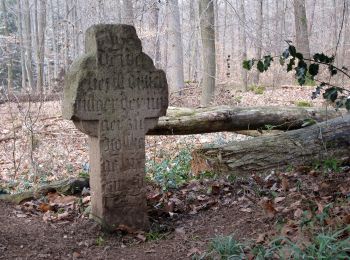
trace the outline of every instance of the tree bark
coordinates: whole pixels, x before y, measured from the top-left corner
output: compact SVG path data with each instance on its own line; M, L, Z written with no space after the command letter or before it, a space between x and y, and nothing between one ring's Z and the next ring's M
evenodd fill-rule
M240 0L240 12L242 16L242 20L240 24L241 28L241 37L242 45L241 60L246 60L247 58L247 46L246 27L245 29L246 24L245 9L244 0ZM243 69L242 65L241 67L242 79L244 89L247 91L248 91L248 81L247 70Z
M150 22L149 20L150 31L152 32L151 43L152 49L153 51L152 56L155 63L155 68L160 68L161 57L160 50L159 28L159 4L158 0L153 0L153 4L152 8L150 12Z
M159 119L158 124L155 128L149 130L148 135L178 135L195 134L228 131L253 130L262 129L288 130L301 128L307 119L319 122L342 115L343 112L329 111L323 109L292 107L249 107L243 108L224 106L218 107L202 108L193 109L189 108L182 108L172 107L168 108L166 116Z
M167 75L169 87L171 91L178 91L184 88L184 78L183 55L183 48L182 37L179 8L178 4L178 0L169 0L167 6L168 4L168 49L167 53L168 57L167 62Z
M7 75L8 73L7 82L7 91L9 94L12 90L13 91L14 84L13 83L13 64L11 51L11 47L10 42L8 42L5 47L5 52L7 56L8 54L7 63ZM1 3L1 8L3 15L3 16L4 36L9 38L10 34L8 26L8 14L7 7L5 1L6 0L2 0Z
M39 11L39 17L37 22L36 23L38 27L37 30L37 83L37 88L41 94L42 92L43 94L44 76L44 70L45 48L45 40L46 18L46 1L42 0L39 1L40 6Z
M308 32L308 26L306 14L305 4L305 0L294 0L294 13L295 25L296 41L296 45L297 51L303 54L304 58L309 59L310 59L310 48Z
M26 48L25 53L25 65L26 71L29 87L32 91L36 92L36 87L34 84L33 76L32 61L32 39L31 22L29 0L25 0L24 3L24 25L25 44Z
M72 179L67 179L43 185L34 190L30 190L25 192L14 194L0 194L0 200L7 201L12 203L19 204L23 202L28 200L37 199L43 196L45 196L50 192L57 192L64 195L70 195L81 194L84 188L89 188L89 178L70 178Z
M197 154L207 159L213 167L241 175L245 175L253 173L267 173L272 170L282 170L290 166L305 165L320 162L328 158L335 158L340 161L350 161L350 114L302 129L297 130L284 133L274 136L259 137L240 142L234 142L224 146L217 146L213 148L209 148L197 150Z
M54 80L57 80L58 74L59 59L58 50L57 28L57 22L55 13L54 8L53 2L54 1L50 0L50 7L51 17L52 35L52 42L53 60L53 76Z
M134 25L134 20L133 5L132 0L123 0L122 9L122 17L121 21L123 24Z
M257 22L258 26L257 31L257 38L256 55L255 59L260 59L262 54L262 37L263 37L262 33L263 27L263 0L258 0L257 3ZM259 84L259 78L260 74L259 70L256 70L255 76L254 79L254 84L257 85Z
M202 85L201 106L208 106L213 98L214 97L216 74L216 64L215 37L215 32L214 25L215 27L214 6L212 0L199 0L200 25L203 53L203 70Z
M27 77L25 63L25 48L23 36L23 29L22 20L23 22L22 13L22 6L21 1L17 1L17 22L19 38L20 47L21 59L21 70L22 78L21 83L22 89L25 89L26 87L26 83Z

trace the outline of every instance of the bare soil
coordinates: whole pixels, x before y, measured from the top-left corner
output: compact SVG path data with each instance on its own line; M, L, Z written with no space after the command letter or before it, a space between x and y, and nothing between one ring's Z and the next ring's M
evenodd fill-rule
M157 241L151 241L144 243L113 234L104 233L95 223L87 219L81 219L73 222L53 224L43 222L39 216L19 218L14 214L15 206L0 202L0 259L70 259L80 257L84 259L189 259L192 252L198 252L205 249L207 240L218 234L236 234L237 238L253 238L259 230L264 230L268 229L268 224L259 222L248 213L243 214L233 207L223 208L219 210L211 210L193 217L188 217L176 222L176 227L184 229L184 234L173 232L167 238ZM104 242L98 242L102 238Z

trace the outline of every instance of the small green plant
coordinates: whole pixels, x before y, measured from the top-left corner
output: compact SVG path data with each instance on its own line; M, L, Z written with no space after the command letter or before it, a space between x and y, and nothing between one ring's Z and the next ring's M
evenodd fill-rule
M217 174L215 172L209 171L204 171L200 173L197 177L197 178L201 180L206 179L215 179L217 178Z
M166 235L166 233L162 233L154 231L155 232L152 232L146 233L146 237L147 241L156 241L166 238L167 233Z
M313 105L308 101L302 100L298 100L300 101L296 101L295 104L296 106L301 107L312 107Z
M236 96L235 95L234 100L236 103L241 103L242 102L242 98L244 97L241 96Z
M219 236L212 239L212 240L210 244L209 249L210 250L209 255L218 256L223 260L228 259L244 259L245 254L244 253L244 245L240 243L231 236Z
M336 173L340 172L340 161L334 158L329 158L325 160L324 159L322 166L323 166L323 170L329 172L336 172Z
M249 87L249 90L253 92L258 95L264 94L264 93L266 89L266 87L262 86L253 85Z
M104 238L101 236L99 236L96 240L96 245L99 246L103 246L105 242Z
M166 191L173 188L178 188L190 179L191 161L192 159L191 154L189 149L183 149L173 158L168 157L164 159L159 163L155 163L154 161L148 161L146 164L146 171L150 180L154 181L161 186L163 191Z
M287 244L291 251L291 258L294 259L346 259L350 259L350 237L345 238L343 237L346 233L350 231L349 227L346 228L333 233L329 232L316 235L311 243L307 245L299 245L295 244L290 241L286 240Z
M334 158L328 158L322 161L317 161L313 163L313 168L316 170L320 170L325 174L333 172L338 173L341 171L341 163L338 159Z

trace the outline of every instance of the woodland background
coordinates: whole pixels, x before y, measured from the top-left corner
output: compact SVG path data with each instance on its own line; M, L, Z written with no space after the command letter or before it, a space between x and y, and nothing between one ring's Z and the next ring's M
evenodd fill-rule
M232 88L246 88L251 85L274 86L284 84L295 84L293 78L276 65L261 77L257 71L248 72L242 68L242 61L248 57L260 58L264 55L280 55L287 46L286 40L294 42L303 54L308 48L310 53L323 52L329 55L336 55L336 63L337 67L349 66L349 0L216 0L212 1L170 0L98 0L1 0L0 39L0 90L2 94L18 91L27 93L38 92L42 93L61 92L64 76L73 60L84 52L84 32L90 26L97 23L121 23L134 25L142 42L144 50L154 61L157 67L166 71L170 87L172 92L180 91L187 83L204 83L203 87L210 97L201 102L208 104L216 84L224 84ZM217 64L214 68L209 64Z

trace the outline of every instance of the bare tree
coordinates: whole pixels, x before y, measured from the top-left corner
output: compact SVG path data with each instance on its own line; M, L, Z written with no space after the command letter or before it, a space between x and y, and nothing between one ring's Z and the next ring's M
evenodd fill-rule
M245 7L244 0L240 0L240 12L242 17L241 28L241 43L242 49L241 58L242 60L246 60L247 58L247 40L245 24L246 22ZM247 72L245 69L241 68L242 74L242 78L243 86L245 90L248 90L248 77Z
M184 78L183 55L183 47L181 31L180 16L178 2L178 0L169 0L168 3L168 49L167 53L168 57L167 62L167 71L169 86L171 90L177 91L182 89L184 85Z
M215 24L214 10L214 6L213 1L209 0L199 0L199 4L200 24L203 53L203 68L202 87L201 106L208 106L213 98L215 89L216 68L215 45L215 32L214 28Z
M308 26L306 14L305 4L305 0L294 0L294 14L295 26L296 40L296 44L297 50L303 54L304 58L310 59L310 47L308 33Z
M158 69L160 66L160 58L161 60L160 52L160 48L159 29L159 4L158 0L153 0L150 16L150 30L152 34L151 40L152 42L153 54L152 56L155 62L155 65Z
M37 88L42 94L43 90L43 85L44 69L45 47L45 40L46 18L46 1L44 0L40 0L39 3L40 7L39 12L39 17L37 17L38 21L37 19L36 23L38 27L37 30L37 36L36 34L37 42L36 50L37 56Z
M258 0L257 3L257 10L256 17L258 26L257 31L257 36L256 43L257 41L256 51L256 55L255 55L257 59L260 59L262 54L262 41L263 33L262 35L263 23L263 0ZM258 70L257 69L255 75L254 80L254 82L257 86L259 83L259 78L260 74Z
M9 57L7 59L7 74L8 74L7 78L7 82L8 88L7 86L7 91L10 92L13 90L13 64L12 57L10 49L11 48L10 43L7 43L5 49L6 52L9 53ZM1 3L1 9L3 13L3 20L4 30L4 34L7 38L10 35L8 25L8 14L6 5L5 0L2 0Z
M133 5L132 0L123 0L122 11L121 18L121 22L124 24L134 25L134 18Z
M22 88L23 89L25 89L26 85L27 76L25 64L25 49L23 35L23 26L22 19L23 21L22 12L22 6L21 1L17 1L17 23L19 38L20 48L21 62Z
M31 90L36 91L36 86L34 85L32 63L32 40L31 21L29 0L24 0L24 29L25 47L26 45L25 52L25 65L28 82L29 87Z

